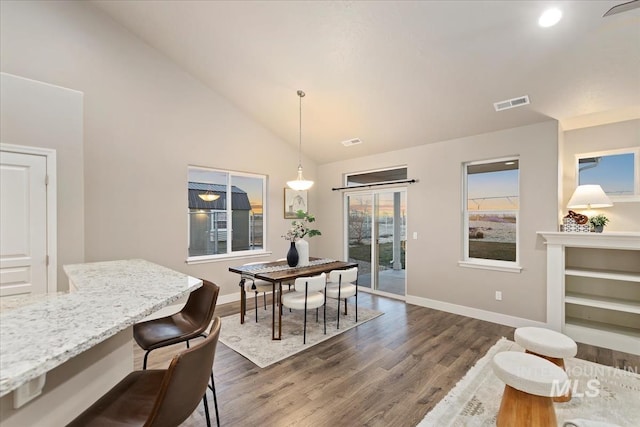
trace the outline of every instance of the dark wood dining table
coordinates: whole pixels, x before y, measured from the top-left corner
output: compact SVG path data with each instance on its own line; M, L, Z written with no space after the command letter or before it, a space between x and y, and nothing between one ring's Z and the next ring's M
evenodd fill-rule
M278 295L278 304L281 304L282 284L288 282L292 282L297 278L301 277L314 276L323 273L327 273L333 270L339 270L357 267L358 263L334 260L321 258L311 257L309 266L299 267L289 267L285 261L266 262L262 264L254 264L235 267L230 267L228 271L242 275L239 284L241 295L240 322L244 323L246 307L246 296L245 283L247 279L259 279L272 283L272 296ZM278 335L275 334L276 304L275 297L272 300L272 340L280 340L282 336L282 325L281 310L278 310ZM276 294L276 286L278 291Z

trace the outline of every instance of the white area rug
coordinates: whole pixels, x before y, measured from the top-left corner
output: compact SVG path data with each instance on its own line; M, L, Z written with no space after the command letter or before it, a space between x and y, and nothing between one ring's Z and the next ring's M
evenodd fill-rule
M336 330L336 318L337 302L331 300L327 308L327 334L323 335L323 308L319 309L319 320L316 324L315 310L309 310L307 314L307 329L306 344L303 345L303 311L284 309L282 317L282 340L278 341L271 339L272 310L270 304L265 311L261 305L258 309L258 323L255 322L255 312L252 308L247 311L244 324L240 324L240 315L236 314L222 318L220 342L242 355L257 365L262 368L266 367L370 320L383 314L366 308L358 307L358 324L355 323L355 306L349 304L347 317L342 310L340 320L340 329ZM278 326L276 316L276 336ZM344 303L341 306L344 311Z
M557 420L561 427L565 421L576 419L585 419L616 424L620 426L640 427L640 374L609 367L574 358L565 360L568 375L577 388L570 402L554 404ZM432 426L462 426L466 427L495 426L497 413L501 402L504 385L493 373L491 361L496 353L503 351L524 351L516 344L503 337L479 360L445 397L417 426L423 427Z

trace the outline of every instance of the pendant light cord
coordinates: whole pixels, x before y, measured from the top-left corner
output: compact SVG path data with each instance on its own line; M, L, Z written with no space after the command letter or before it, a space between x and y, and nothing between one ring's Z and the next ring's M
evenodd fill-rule
M297 93L299 97L299 163L298 168L300 169L302 168L301 159L301 151L302 129L302 99L305 95L305 94L302 90L298 90Z

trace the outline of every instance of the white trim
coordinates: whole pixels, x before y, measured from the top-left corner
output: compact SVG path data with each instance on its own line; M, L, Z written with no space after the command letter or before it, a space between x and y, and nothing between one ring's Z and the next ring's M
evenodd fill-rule
M579 186L579 160L583 158L611 156L625 154L634 154L634 180L633 184L634 190L634 195L624 195L606 194L613 202L617 203L636 202L640 201L640 147L630 147L628 148L615 149L585 153L578 153L574 155L575 159L575 169L574 190Z
M22 154L44 156L46 159L46 173L48 177L48 184L46 187L46 197L47 211L46 215L47 229L47 254L49 258L49 263L47 267L47 292L52 293L57 292L57 209L57 179L56 168L57 166L55 149L0 143L0 151L10 152Z
M458 261L458 265L461 267L470 268L507 272L516 273L521 273L522 267L518 265L501 265L496 262L486 263L479 262L475 259L471 259L466 261Z
M408 295L406 298L406 303L412 304L447 312L455 314L504 325L516 328L519 327L529 326L546 327L547 323L513 316L455 304L431 299Z
M232 193L231 188L233 184L232 179L235 177L244 177L260 179L262 184L262 234L263 238L262 245L262 249L249 250L243 251L233 251L233 248L227 248L228 252L221 254L198 256L189 256L189 250L191 243L190 239L191 235L190 228L191 220L188 216L192 213L187 205L186 264L196 264L210 262L215 262L220 260L244 257L271 255L271 252L266 250L268 246L268 232L267 228L268 220L268 196L267 192L268 186L268 175L264 174L238 171L215 168L188 164L187 167L186 186L188 195L188 191L189 182L204 182L202 181L191 181L190 176L191 170L195 170L225 174L226 196L226 205L228 208L224 210L227 224L226 235L227 242L232 242L233 217L232 202Z
M231 259L248 258L255 258L267 256L270 256L274 253L271 251L257 251L249 251L237 252L230 254L211 255L194 257L187 257L185 262L190 265L195 264L199 264L215 262L226 261Z
M520 259L520 224L519 215L521 202L520 155L514 155L500 158L466 162L462 162L462 189L461 193L462 199L461 208L462 236L463 240L462 245L462 258L459 262L459 266L501 271L518 272L522 269L519 265ZM474 165L506 162L509 161L518 161L517 175L518 201L518 208L513 210L503 210L499 211L493 210L469 210L468 203L469 198L468 191L468 167ZM482 260L469 257L469 217L471 212L476 214L493 213L509 214L513 213L516 217L516 221L515 225L516 229L516 257L515 261L490 260Z

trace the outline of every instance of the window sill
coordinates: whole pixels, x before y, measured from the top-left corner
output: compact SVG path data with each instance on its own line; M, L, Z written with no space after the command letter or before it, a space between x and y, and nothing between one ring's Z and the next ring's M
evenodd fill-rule
M186 264L190 265L207 263L227 261L235 259L243 259L263 257L272 255L272 251L268 251L256 251L228 254L207 256L189 257L186 260Z
M522 267L515 265L502 265L469 261L459 261L458 263L460 267L481 269L498 271L516 273L521 273Z

